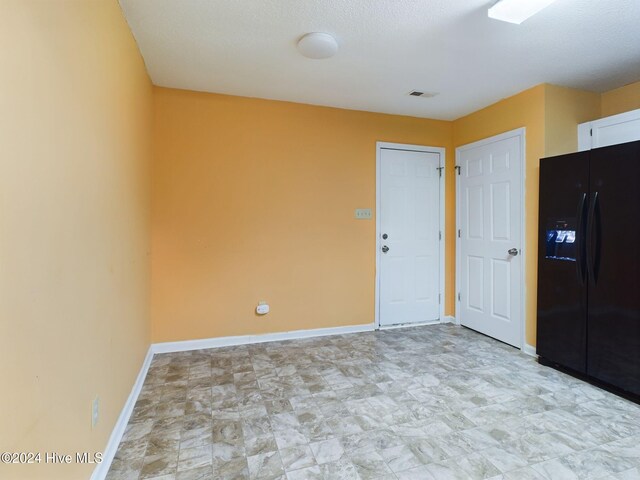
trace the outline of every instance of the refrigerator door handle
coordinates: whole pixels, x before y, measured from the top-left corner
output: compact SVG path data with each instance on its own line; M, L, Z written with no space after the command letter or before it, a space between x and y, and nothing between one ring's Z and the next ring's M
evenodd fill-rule
M585 211L586 193L582 193L578 202L577 213L576 239L577 243L576 247L577 251L576 264L576 268L579 284L584 286L585 282L585 263L584 240L583 230Z
M592 285L596 285L595 260L595 254L596 250L594 245L593 232L595 220L595 216L598 199L598 192L595 192L592 196L589 207L587 225L586 241L587 261L587 268L589 279Z

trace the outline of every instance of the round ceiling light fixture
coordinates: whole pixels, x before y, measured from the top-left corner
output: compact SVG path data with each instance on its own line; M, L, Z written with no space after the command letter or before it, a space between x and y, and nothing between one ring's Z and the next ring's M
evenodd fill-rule
M324 59L332 57L338 51L338 44L334 37L327 33L313 32L314 33L309 33L300 38L297 44L298 49L301 54L308 58L315 59Z

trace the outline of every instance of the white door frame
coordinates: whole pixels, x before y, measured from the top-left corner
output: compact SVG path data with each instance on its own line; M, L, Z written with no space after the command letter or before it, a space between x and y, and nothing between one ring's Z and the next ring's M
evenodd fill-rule
M527 348L526 337L526 301L525 290L526 268L526 207L525 203L526 197L525 185L526 173L526 128L523 127L509 131L468 144L456 148L456 170L459 171L460 163L460 154L466 150L514 137L519 137L521 156L520 160L521 182L521 244L520 253L522 257L520 286L521 306L521 345L520 350L529 354L532 347ZM460 176L459 173L456 177L456 237L455 304L456 308L455 323L461 325L459 314L461 310L460 292L461 288L460 282L461 274L461 239L458 234L461 227L460 198Z
M440 166L442 174L440 178L440 194L439 225L441 236L439 251L439 264L440 269L439 280L439 323L445 323L444 308L446 302L444 293L445 277L445 198L446 175L445 160L445 148L419 145L380 142L376 142L376 254L375 277L375 329L417 326L423 323L415 323L404 325L385 327L381 327L380 322L380 272L381 234L380 216L381 198L381 149L387 149L433 153L440 154Z

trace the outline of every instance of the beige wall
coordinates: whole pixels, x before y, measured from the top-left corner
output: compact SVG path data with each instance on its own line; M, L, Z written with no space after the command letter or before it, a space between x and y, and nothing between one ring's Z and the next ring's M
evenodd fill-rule
M149 344L148 303L149 265L149 165L152 116L152 89L141 58L116 1L107 0L57 1L4 0L0 1L0 197L0 398L0 452L51 452L102 451L133 384ZM46 466L0 466L0 479L88 479L92 465ZM96 429L91 429L91 401L99 394L102 415Z
M603 93L601 101L601 116L603 117L620 113L640 108L640 81Z
M454 184L450 149L451 123L447 122L343 110L298 104L155 88L156 120L152 197L152 317L154 342L365 324L374 321L375 220L354 220L354 208L375 208L375 155L376 141L447 147L450 194ZM259 300L269 301L272 312L263 318L253 312ZM450 312L453 306L452 276L447 277Z

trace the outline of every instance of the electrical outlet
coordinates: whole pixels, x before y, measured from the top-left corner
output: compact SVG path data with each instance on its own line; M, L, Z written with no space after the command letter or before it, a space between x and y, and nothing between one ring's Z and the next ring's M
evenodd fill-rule
M371 219L372 217L372 212L370 208L366 208L368 209L355 209L355 215L354 215L356 219Z
M96 395L92 402L92 414L91 421L92 429L96 427L97 424L99 419L99 415L100 399L98 395Z

